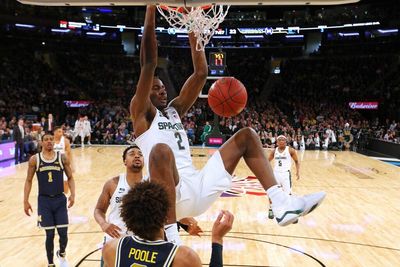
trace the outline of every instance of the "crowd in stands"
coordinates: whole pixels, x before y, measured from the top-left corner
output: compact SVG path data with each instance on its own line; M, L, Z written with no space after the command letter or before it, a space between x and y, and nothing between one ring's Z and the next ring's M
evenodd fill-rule
M271 74L270 57L262 49L246 50L247 55L243 57L243 52L229 52L227 75L235 76L245 84L249 95L248 104L244 111L235 117L219 119L218 125L221 132L228 137L244 127L251 127L257 132L264 147L273 149L278 135L286 135L290 144L297 149L350 149L366 136L378 138L387 141L400 143L399 134L400 79L397 74L399 70L399 55L373 54L375 55L332 56L322 53L306 59L292 59L282 60L280 75ZM129 57L122 54L104 55L95 53L87 55L72 52L64 55L57 53L40 53L16 46L15 49L0 47L3 59L0 65L0 141L13 140L13 130L20 116L24 116L25 142L25 151L28 156L37 148L40 138L36 130L43 126L49 113L53 113L58 125L63 125L66 135L79 146L83 141L95 144L126 144L134 142L135 137L128 109L129 104L140 71L137 57ZM214 126L214 115L208 106L206 99L199 99L182 119L192 144L202 144ZM168 59L168 74L174 86L178 90L192 71L189 50L165 49L160 54ZM348 106L349 101L378 101L380 106L378 111L355 111ZM62 102L67 99L74 100L82 99L92 101L88 107L79 109L67 109ZM90 132L80 137L75 125L83 116L90 126ZM204 88L208 88L213 81L209 81Z

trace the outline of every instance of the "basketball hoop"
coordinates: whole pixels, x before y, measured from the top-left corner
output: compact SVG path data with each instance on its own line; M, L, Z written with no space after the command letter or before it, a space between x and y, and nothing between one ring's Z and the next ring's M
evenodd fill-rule
M173 29L181 30L185 29L188 33L193 32L197 39L196 48L197 51L204 51L204 47L208 44L211 38L214 34L219 25L224 19L228 12L230 6L217 5L213 4L196 7L186 7L188 6L174 7L162 4L157 6L159 12L168 22Z

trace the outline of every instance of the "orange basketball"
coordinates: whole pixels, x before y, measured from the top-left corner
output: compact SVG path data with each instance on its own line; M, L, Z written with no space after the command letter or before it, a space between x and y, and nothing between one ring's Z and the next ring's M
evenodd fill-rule
M224 77L214 82L211 87L208 93L208 103L213 112L222 117L229 117L234 116L238 114L243 110L246 105L247 99L247 92L245 87L240 81L233 77Z

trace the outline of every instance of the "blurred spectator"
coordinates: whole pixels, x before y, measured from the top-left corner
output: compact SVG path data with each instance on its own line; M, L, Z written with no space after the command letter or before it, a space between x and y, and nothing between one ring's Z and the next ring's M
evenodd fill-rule
M24 124L24 118L19 118L18 121L17 125L14 126L13 131L13 139L15 142L15 164L16 164L20 163L25 161L24 153L24 139L25 135Z

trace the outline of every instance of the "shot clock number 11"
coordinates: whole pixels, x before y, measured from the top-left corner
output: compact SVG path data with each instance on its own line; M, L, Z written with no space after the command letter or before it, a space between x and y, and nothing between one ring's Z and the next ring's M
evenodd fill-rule
M224 52L210 52L209 57L209 64L210 70L224 70L226 66L226 53Z

